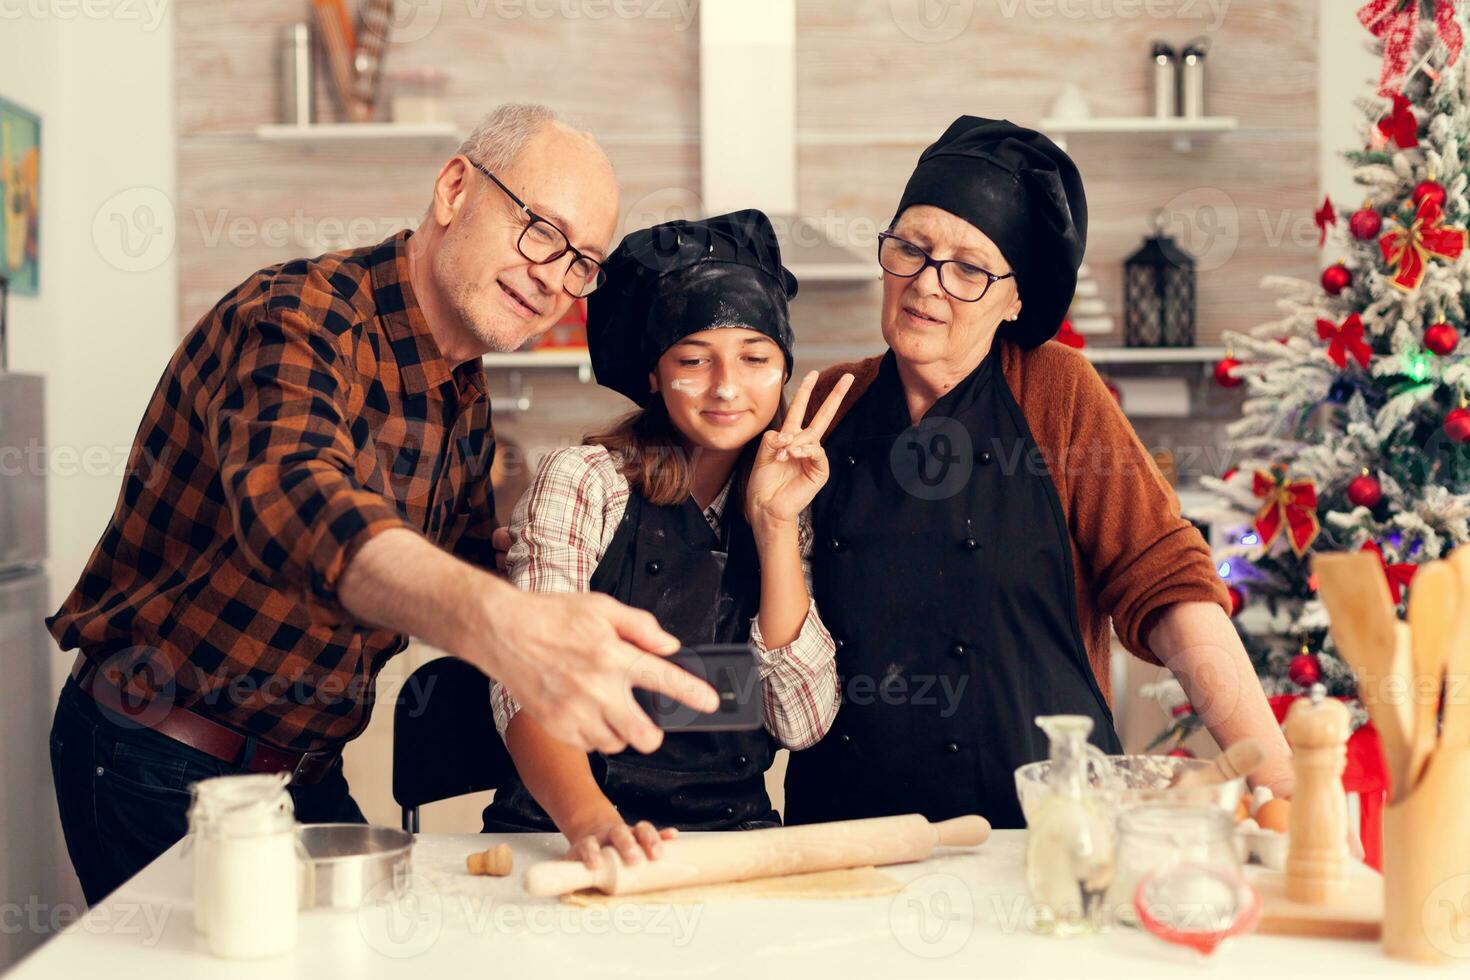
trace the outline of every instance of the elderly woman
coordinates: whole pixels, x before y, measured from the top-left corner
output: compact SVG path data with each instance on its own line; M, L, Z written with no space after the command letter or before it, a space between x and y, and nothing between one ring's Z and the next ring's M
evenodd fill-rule
M1282 796L1292 788L1288 749L1227 614L1228 597L1200 533L1180 516L1177 500L1097 374L1081 354L1051 340L1072 300L1086 239L1086 204L1078 170L1064 152L1041 134L1006 122L965 116L923 152L878 248L883 274L882 332L887 354L827 371L810 401L815 406L845 372L857 376L825 441L833 474L814 502L813 595L837 643L844 700L833 728L821 744L792 756L785 784L789 824L917 811L935 819L978 811L998 827L1023 826L1012 775L1017 766L1047 756L1036 715L1081 714L1094 720L1093 741L1107 752L1121 752L1110 709L1110 625L1132 653L1171 668L1222 746L1251 735L1266 743L1269 761L1255 778Z

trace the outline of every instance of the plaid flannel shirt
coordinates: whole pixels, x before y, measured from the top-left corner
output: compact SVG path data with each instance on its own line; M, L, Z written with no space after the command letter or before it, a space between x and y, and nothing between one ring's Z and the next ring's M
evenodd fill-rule
M407 528L475 564L493 569L491 463L494 445L485 375L478 360L452 369L436 346L408 280L407 230L375 245L261 269L226 295L186 336L162 375L137 433L117 507L75 587L47 625L63 649L80 648L90 659L126 669L128 697L141 704L167 699L291 751L340 745L367 726L378 669L406 646L407 637L355 623L337 600L339 577L363 544L386 529Z

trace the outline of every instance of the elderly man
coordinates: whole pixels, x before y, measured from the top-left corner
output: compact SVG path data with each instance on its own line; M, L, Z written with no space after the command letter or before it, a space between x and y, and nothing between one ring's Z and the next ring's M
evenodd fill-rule
M711 711L715 693L659 657L679 645L647 614L600 595L523 594L493 575L490 463L494 448L482 354L516 349L597 288L619 210L613 167L595 143L541 107L510 105L492 112L440 171L422 224L377 244L262 269L230 292L188 333L165 370L143 418L117 506L77 585L48 624L63 650L80 650L58 704L51 739L54 779L68 848L89 902L102 897L185 834L190 783L230 772L290 772L296 813L304 821L361 821L342 773L340 750L368 724L377 671L414 636L475 664L515 691L525 711L559 739L598 752L657 749L662 736L629 697L630 680Z

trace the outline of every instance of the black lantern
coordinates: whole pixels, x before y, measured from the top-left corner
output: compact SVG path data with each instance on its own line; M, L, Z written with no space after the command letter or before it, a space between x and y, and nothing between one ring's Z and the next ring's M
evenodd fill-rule
M1165 234L1161 224L1156 221L1156 231L1124 262L1124 343L1130 347L1189 347L1195 345L1196 299L1196 273L1194 259Z

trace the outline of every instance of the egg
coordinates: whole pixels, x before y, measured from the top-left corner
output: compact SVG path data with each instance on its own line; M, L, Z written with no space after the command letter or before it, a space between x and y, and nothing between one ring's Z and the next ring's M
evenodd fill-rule
M1251 798L1251 808L1253 812L1257 810L1265 803L1273 799L1273 792L1269 787L1263 786L1258 786L1252 791Z
M1272 799L1263 803L1255 813L1255 820L1262 829L1286 833L1288 829L1290 814L1290 802L1283 799Z
M1239 823L1250 818L1250 807L1248 797L1242 796L1238 801L1234 816L1235 821Z

